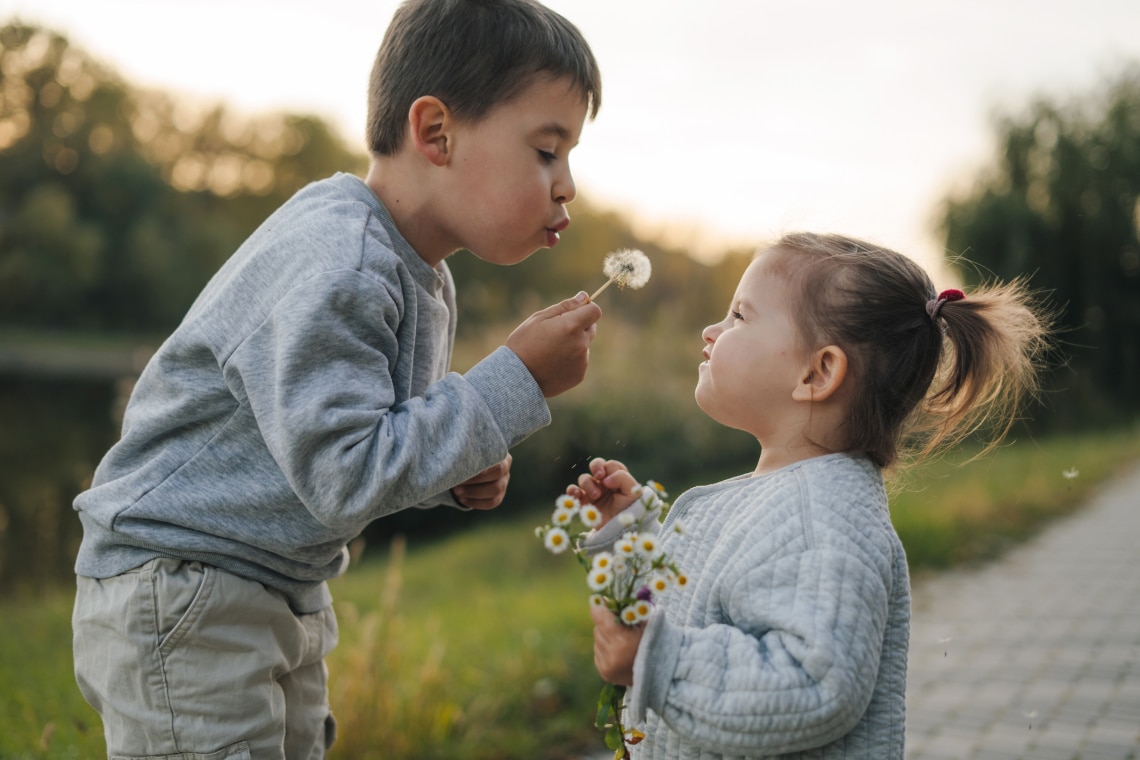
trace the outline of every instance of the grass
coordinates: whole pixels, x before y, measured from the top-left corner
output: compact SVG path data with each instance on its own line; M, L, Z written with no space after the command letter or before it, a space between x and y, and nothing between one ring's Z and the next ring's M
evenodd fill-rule
M534 757L571 758L602 746L591 724L599 680L592 668L590 631L581 571L569 558L548 556L530 532L540 517L519 515L434 544L386 547L372 552L332 585L341 624L341 644L329 659L331 696L342 734L331 760L398 758L497 760ZM987 559L1087 500L1101 482L1140 459L1140 438L1134 434L1107 434L1038 441L1025 439L962 467L947 459L913 471L892 498L892 513L915 573ZM70 593L62 591L42 597L10 599L0 603L0 653L0 758L13 759L105 757L100 722L75 689L70 654Z

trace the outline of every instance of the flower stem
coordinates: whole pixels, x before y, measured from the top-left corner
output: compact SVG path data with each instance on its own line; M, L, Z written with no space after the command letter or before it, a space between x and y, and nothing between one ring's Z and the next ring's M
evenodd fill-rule
M591 295L589 300L592 302L599 295L611 284L618 278L612 276L610 279Z

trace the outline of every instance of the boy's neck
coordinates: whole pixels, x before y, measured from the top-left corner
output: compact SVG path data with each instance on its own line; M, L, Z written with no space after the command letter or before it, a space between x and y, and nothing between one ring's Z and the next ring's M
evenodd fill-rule
M419 167L413 157L409 157L407 151L402 151L394 156L373 156L365 182L385 207L399 232L425 262L434 267L456 249L450 248L440 233L440 226L431 211L430 184L417 174Z

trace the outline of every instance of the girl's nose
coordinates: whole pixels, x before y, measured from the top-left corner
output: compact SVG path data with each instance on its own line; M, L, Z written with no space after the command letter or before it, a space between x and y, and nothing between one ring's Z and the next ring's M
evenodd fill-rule
M719 324L710 325L703 329L702 336L704 341L710 345L714 343L720 331L720 325Z

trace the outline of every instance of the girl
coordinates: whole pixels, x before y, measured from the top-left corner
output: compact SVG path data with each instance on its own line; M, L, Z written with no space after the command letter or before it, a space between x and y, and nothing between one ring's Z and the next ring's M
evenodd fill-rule
M646 625L627 628L602 607L594 607L596 668L606 681L627 686L628 722L645 725L646 740L632 749L636 759L781 757L902 759L904 742L905 690L910 606L905 552L890 522L882 471L897 461L904 445L923 457L995 422L992 445L1009 429L1019 402L1034 391L1046 326L1020 282L981 288L967 296L957 290L936 291L922 268L900 254L845 237L794 233L757 256L744 273L725 319L707 328L695 397L700 408L719 423L754 434L762 449L754 473L690 490L677 499L661 530L661 546L689 576L689 584L669 591ZM620 462L596 459L567 493L598 506L608 518L639 507L636 481ZM587 546L602 549L622 520L593 534ZM653 530L655 515L644 515L635 529Z

